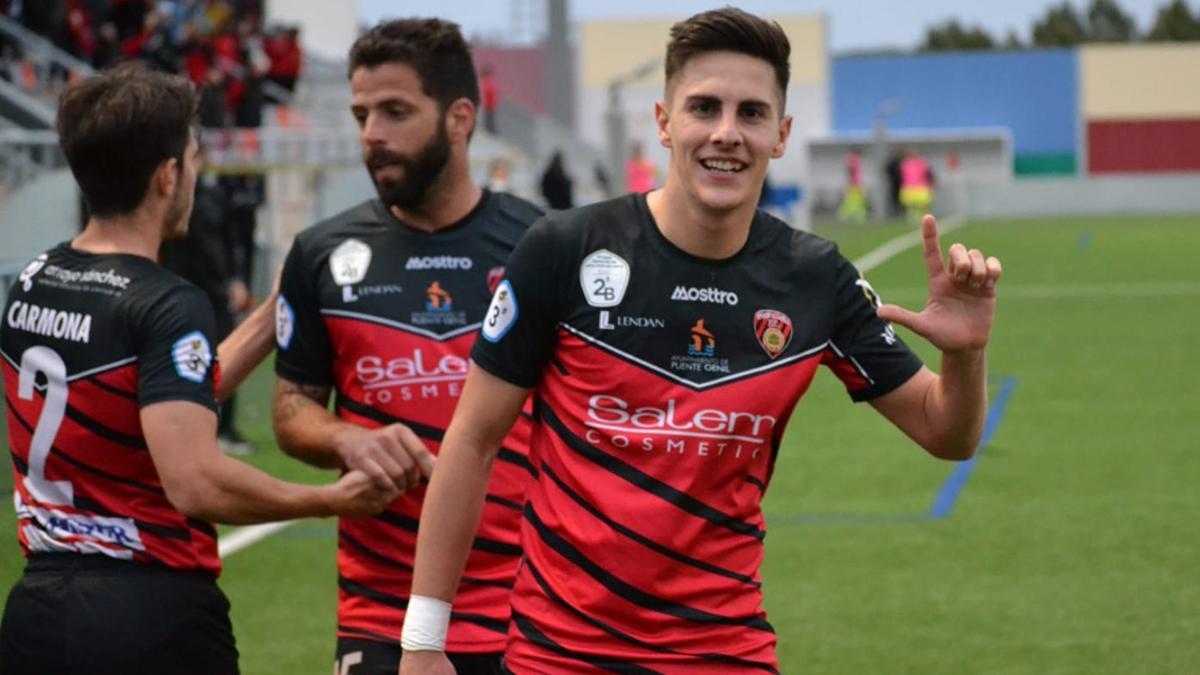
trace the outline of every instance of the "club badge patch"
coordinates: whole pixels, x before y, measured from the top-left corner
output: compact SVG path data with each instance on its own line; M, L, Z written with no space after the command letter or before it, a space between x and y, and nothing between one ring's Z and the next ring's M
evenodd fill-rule
M277 299L275 316L276 342L279 348L285 351L289 348L294 334L295 314L292 308L284 296L280 294Z
M356 239L347 239L334 250L329 259L329 263L331 274L335 283L342 286L360 283L365 277L371 261L372 255L371 248L366 244Z
M180 338L172 345L172 358L178 374L186 380L197 383L202 383L212 362L212 355L209 343L200 331L193 331Z
M754 329L759 343L770 358L774 359L784 352L790 343L793 332L792 320L785 314L775 310L763 309L756 312L754 318Z
M600 249L588 255L580 264L579 277L583 293L587 302L590 306L603 308L614 307L620 304L627 289L630 278L630 266L622 257L606 249Z
M482 336L490 342L495 343L505 336L515 323L519 313L518 303L511 285L507 279L499 284L483 321Z

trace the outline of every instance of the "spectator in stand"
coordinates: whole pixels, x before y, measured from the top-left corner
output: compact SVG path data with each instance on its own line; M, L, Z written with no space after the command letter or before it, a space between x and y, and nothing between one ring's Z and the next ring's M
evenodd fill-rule
M556 151L551 158L543 175L541 185L542 193L549 208L555 210L569 209L573 207L573 181L565 170L561 151Z
M104 22L97 31L96 48L92 56L92 64L95 69L102 69L118 61L121 53L116 26L110 22Z
M485 66L481 69L480 80L480 89L482 101L484 128L490 133L494 135L498 134L495 117L498 104L498 86L491 66Z
M144 26L145 15L148 10L147 3L143 0L112 0L109 11L108 18L116 28L119 41L123 42L141 33Z
M81 0L68 0L66 7L66 27L63 44L65 50L73 56L87 62L93 59L97 45L97 41L92 18L87 8Z
M632 193L645 193L655 188L657 181L657 168L651 160L644 156L643 147L640 142L635 141L631 147L630 157L626 162L625 170L626 174L626 191Z
M297 29L291 28L267 37L263 42L263 48L269 60L267 79L286 89L290 93L294 93L296 84L301 68L302 58Z

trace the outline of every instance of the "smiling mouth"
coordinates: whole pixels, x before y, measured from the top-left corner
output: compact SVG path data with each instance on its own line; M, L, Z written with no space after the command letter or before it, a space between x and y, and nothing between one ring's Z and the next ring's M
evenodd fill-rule
M706 169L718 173L730 175L736 174L743 171L747 168L747 164L736 160L714 159L700 160L700 164Z

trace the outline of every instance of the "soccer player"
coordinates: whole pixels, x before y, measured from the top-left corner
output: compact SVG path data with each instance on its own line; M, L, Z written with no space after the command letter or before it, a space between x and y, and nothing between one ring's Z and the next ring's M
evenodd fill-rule
M433 18L384 22L361 36L350 51L351 110L359 125L364 159L379 195L298 235L285 264L280 298L275 426L280 445L293 456L318 466L359 469L406 490L384 513L371 518L341 518L338 535L338 584L337 673L356 675L395 672L400 658L399 631L408 601L418 519L425 490L417 480L429 472L430 448L438 448L467 374L469 352L496 284L517 241L541 211L517 197L480 189L469 176L468 145L477 121L479 90L470 53L456 25ZM516 543L525 483L529 480L527 421L509 435L496 437L497 465L450 626L447 648L460 673L498 673L509 619L509 593L522 552ZM326 409L332 391L336 391L335 413Z
M186 230L196 178L197 143L191 128L198 101L187 81L131 65L72 84L61 97L57 122L61 147L92 215L80 236L40 255L22 271L4 307L0 336L19 539L29 564L9 595L0 632L0 669L6 674L134 673L224 675L239 671L227 600L214 582L220 570L214 522L241 524L310 516L378 512L396 495L394 488L377 486L362 472L350 472L332 486L304 486L280 481L218 451L216 407L271 349L273 305L264 305L214 350L214 313L201 290L155 264L161 241L181 236Z
M765 525L760 506L790 413L822 363L834 370L856 401L867 401L935 457L969 458L981 434L986 403L984 348L990 332L999 262L955 244L944 266L933 219L924 222L930 304L919 314L884 305L834 245L783 224L755 208L769 160L783 155L792 122L784 111L790 45L779 26L730 7L700 14L673 26L666 56L666 96L655 108L660 140L672 152L664 188L548 216L534 225L515 251L489 309L456 413L446 435L422 514L413 591L403 631L402 673L451 673L441 652L444 626L498 443L518 416L531 387L537 393L530 459L536 476L527 492L520 541L526 557L516 579L505 667L513 673L667 672L672 673L776 672L775 635L763 612L760 568ZM942 350L942 374L928 371L898 338L889 321L909 326Z

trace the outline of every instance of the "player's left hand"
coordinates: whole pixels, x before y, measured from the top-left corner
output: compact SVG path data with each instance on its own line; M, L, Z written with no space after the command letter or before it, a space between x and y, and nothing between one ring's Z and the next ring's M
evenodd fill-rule
M986 257L977 249L968 249L960 243L953 244L947 251L948 260L943 259L935 217L926 214L922 223L924 254L928 275L929 297L925 307L919 314L891 304L879 306L877 313L879 317L906 327L926 339L944 353L983 350L990 336L995 307L996 286L1002 273L1001 263L996 257Z

